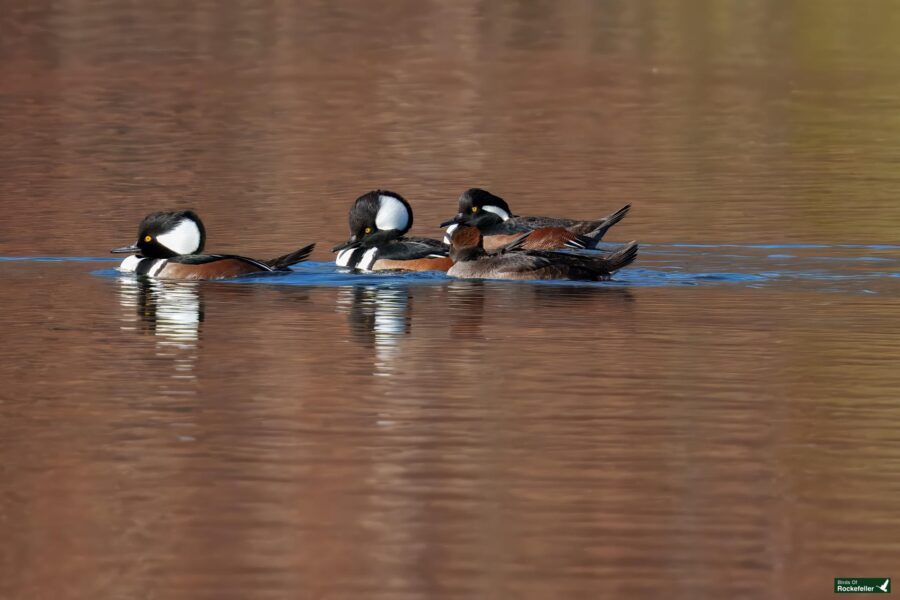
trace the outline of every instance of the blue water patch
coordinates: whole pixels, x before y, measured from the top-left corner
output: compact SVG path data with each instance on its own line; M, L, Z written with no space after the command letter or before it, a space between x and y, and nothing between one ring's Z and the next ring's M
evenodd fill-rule
M900 295L900 273L886 266L900 262L900 245L758 244L677 244L643 244L637 264L616 274L612 280L604 282L507 282L502 282L508 284L619 287L669 287L710 286L754 289L772 289L865 294L883 294ZM312 261L298 265L289 273L251 275L220 282L234 285L323 286L327 287L348 286L444 285L452 279L439 272L409 273L357 273L338 268L333 262ZM113 263L119 260L114 257L0 257L0 262L44 262ZM92 272L100 277L134 277L122 274L113 268L102 268ZM772 253L772 249L790 250Z
M31 256L12 256L4 257L0 256L0 262L79 262L83 263L88 262L120 262L122 258L110 257L77 257Z
M838 257L819 256L811 258L814 260L827 261L851 261L870 262L887 261L889 262L896 259L881 257L864 256L858 257Z
M392 285L397 283L416 284L441 283L450 279L444 273L438 272L397 273L391 272L364 273L348 271L337 267L333 262L323 262L309 261L293 267L292 273L263 273L221 281L225 283L239 284L248 282L278 285L311 286L350 286L363 284L368 285Z
M876 244L871 245L855 244L812 244L808 243L792 244L712 244L690 243L672 243L668 244L645 244L649 247L656 246L665 246L681 248L740 248L763 249L824 249L828 248L851 249L894 250L900 250L900 245Z
M831 246L823 244L711 244L689 243L674 243L666 245L673 247L682 248L742 248L765 249L785 249L789 248L804 249L838 247L840 246Z

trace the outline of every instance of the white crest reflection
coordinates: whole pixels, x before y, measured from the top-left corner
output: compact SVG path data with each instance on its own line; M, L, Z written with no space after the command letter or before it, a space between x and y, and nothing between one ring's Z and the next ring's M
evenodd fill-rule
M392 375L394 363L400 352L400 343L403 337L411 331L411 320L410 316L411 298L408 288L402 287L392 287L360 285L339 290L337 306L340 311L347 312L352 336L366 346L375 348L375 375L387 376Z
M193 379L194 366L197 360L197 349L204 315L202 299L197 282L169 282L145 278L118 277L120 306L124 309L122 319L126 323L121 329L153 333L156 338L158 356L172 359L175 373L171 377L178 379Z

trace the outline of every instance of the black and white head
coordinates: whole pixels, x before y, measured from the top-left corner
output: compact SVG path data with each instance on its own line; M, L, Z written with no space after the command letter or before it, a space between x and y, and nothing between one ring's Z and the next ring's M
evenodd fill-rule
M453 232L459 225L472 226L481 229L495 225L507 220L513 216L508 204L501 198L485 190L477 188L471 188L460 196L458 204L458 213L454 218L442 223L440 227L448 227L446 238L452 237Z
M180 255L195 254L202 251L205 243L205 229L199 217L191 210L171 212L160 212L151 214L144 218L139 227L138 238L134 245L110 250L114 253L126 253L139 255L146 258L169 258Z
M358 248L375 248L386 242L402 237L413 226L413 214L409 203L397 193L384 190L376 190L367 193L357 199L352 206L349 213L350 238L346 242L333 247L334 252Z

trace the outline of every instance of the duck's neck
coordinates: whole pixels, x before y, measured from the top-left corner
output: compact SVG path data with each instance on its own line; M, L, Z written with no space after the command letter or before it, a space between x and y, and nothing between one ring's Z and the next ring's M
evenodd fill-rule
M466 247L468 248L456 249L451 250L451 258L455 262L464 262L477 260L487 254L483 248L479 247Z

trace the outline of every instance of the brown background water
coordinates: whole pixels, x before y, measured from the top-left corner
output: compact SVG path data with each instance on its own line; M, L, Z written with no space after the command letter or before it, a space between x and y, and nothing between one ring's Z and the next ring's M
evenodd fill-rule
M110 275L107 262L0 260L0 598L296 598L831 597L833 577L900 576L900 360L896 248L849 250L833 244L896 244L900 204L900 4L886 1L652 2L190 2L0 2L0 256L103 257L108 248L129 243L143 214L168 207L195 207L207 222L210 249L270 257L318 240L314 261L329 261L328 247L346 237L346 210L356 195L385 186L412 200L418 233L436 235L463 188L479 184L507 198L518 213L593 217L631 201L635 209L610 237L650 242L625 285L581 287L330 276L319 285L142 283ZM770 272L776 284L758 286L727 277L700 285L638 285L664 269L703 271ZM670 243L810 244L820 248L679 250ZM863 285L833 289L848 273L872 276Z

